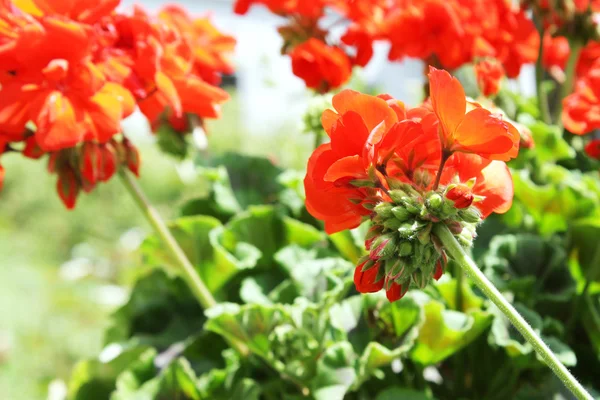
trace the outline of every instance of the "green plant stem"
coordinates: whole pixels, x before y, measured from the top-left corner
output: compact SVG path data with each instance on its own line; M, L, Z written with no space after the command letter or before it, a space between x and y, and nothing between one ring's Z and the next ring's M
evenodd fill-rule
M161 238L167 249L180 268L186 281L194 296L204 309L214 307L217 303L209 290L175 239L164 221L156 209L152 206L136 180L132 176L130 172L125 169L120 169L119 174L124 185L131 196L150 224L154 229L157 235ZM238 352L244 356L248 354L248 349L242 342L232 341L230 343Z
M322 133L320 130L316 130L318 131L315 131L315 135L314 146L313 150L315 150L321 145L322 139Z
M463 283L463 271L461 267L457 265L457 268L455 268L456 287L455 298L455 303L456 310L462 312L463 310L463 295L462 291Z
M571 93L573 89L576 65L583 46L579 41L570 41L570 52L565 69L565 80L560 88L558 102L557 102L554 114L554 119L559 126L562 127L562 120L561 116L563 99Z
M445 249L452 258L463 268L465 272L477 286L503 313L523 336L533 347L538 354L572 393L579 399L592 400L592 397L561 362L527 322L503 296L498 290L485 276L457 241L446 225L442 223L439 223L434 226L434 232L443 244Z
M539 47L538 58L536 62L535 70L536 84L536 94L537 94L540 113L541 118L544 123L549 124L552 122L548 103L548 99L546 94L543 89L542 85L545 71L543 65L543 40L545 33L543 28L539 22L538 30L540 38L540 43Z

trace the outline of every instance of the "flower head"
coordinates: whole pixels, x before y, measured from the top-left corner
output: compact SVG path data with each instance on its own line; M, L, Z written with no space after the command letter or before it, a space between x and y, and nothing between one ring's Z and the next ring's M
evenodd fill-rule
M328 234L356 227L365 220L372 222L364 242L369 253L359 263L355 271L355 283L358 291L369 292L385 289L390 302L401 298L411 286L424 287L431 278L439 279L447 262L445 252L432 232L433 224L445 223L464 246L469 246L474 238L476 224L494 212L503 213L510 208L513 196L512 178L505 162L493 159L492 151L482 152L487 147L467 147L464 139L468 133L469 143L487 143L488 137L509 137L506 152L512 152L514 130L508 123L495 119L487 123L489 111L476 106L478 120L471 122L466 131L453 130L452 142L461 146L447 147L448 139L443 134L447 120L439 115L457 119L459 128L468 115L463 91L462 110L449 108L451 101L459 101L456 83L462 92L457 80L435 86L433 109L439 111L440 98L449 113L435 113L428 107L409 108L389 95L371 96L348 90L343 91L333 97L333 110L324 110L321 122L332 141L315 150L309 161L305 184L307 209L315 217L324 221ZM505 143L497 139L492 139L492 143Z
M496 61L492 60L484 60L477 63L474 68L477 82L481 92L484 96L493 96L497 94L500 88L501 81L504 76L504 71L502 65Z

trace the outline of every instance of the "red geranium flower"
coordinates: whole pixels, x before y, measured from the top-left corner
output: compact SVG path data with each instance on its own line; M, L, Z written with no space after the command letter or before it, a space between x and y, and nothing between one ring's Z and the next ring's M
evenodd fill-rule
M563 100L563 105L562 120L565 127L571 132L575 134L582 135L600 127L600 61L597 61L585 77L577 82L575 91Z
M475 64L474 68L478 85L484 96L492 96L497 94L500 88L501 81L504 76L504 71L502 65L496 61L490 60L485 60Z
M519 133L512 125L500 117L481 107L476 107L467 113L467 103L464 90L458 80L445 71L431 67L429 76L432 107L440 122L439 130L445 152L450 153L457 151L477 154L486 158L507 161L517 156L519 141Z
M307 87L314 89L320 92L326 92L333 88L339 87L349 80L351 73L351 66L350 59L340 48L329 46L317 39L312 38L307 41L297 46L291 51L290 55L292 62L292 69L293 73L305 81Z

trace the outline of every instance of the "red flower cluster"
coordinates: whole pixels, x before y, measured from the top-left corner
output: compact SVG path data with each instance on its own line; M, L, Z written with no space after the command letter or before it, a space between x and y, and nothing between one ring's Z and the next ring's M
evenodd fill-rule
M333 0L313 0L307 1L291 0L237 0L234 11L242 14L247 12L251 4L263 4L274 13L288 18L289 24L279 29L285 41L284 52L291 55L294 73L305 80L308 87L324 92L344 84L348 80L352 65L366 66L373 53L373 42L377 40L390 42L389 60L399 60L405 57L419 58L431 64L448 69L454 69L483 57L494 58L500 61L509 77L517 76L522 65L536 60L539 44L539 37L531 20L527 18L525 12L513 6L511 0L353 0L349 1ZM331 45L327 30L318 24L324 16L326 8L334 11L347 21L345 31L336 45Z
M505 213L512 205L513 189L511 174L504 162L518 155L519 133L512 125L475 103L467 103L461 83L444 71L430 68L431 103L420 107L408 109L403 104L387 95L371 96L346 89L333 97L334 110L326 110L322 116L323 127L332 141L318 147L309 159L305 184L307 209L314 217L324 221L326 232L331 233L357 227L364 219L373 218L373 209L378 204L391 202L394 188L405 183L414 189L415 196L422 198L432 193L435 198L438 192L460 209L474 204L483 219L493 212ZM383 287L385 281L373 279L380 277L377 266L365 269L364 263L357 267L355 279L358 290L364 292L377 291ZM385 248L388 242L380 240L377 245L367 240L367 248L376 253ZM394 300L404 293L391 283L386 287Z
M577 81L575 91L563 100L563 108L562 119L565 127L571 132L575 134L582 135L591 132L592 130L600 128L600 60L597 60L585 76Z
M121 134L121 121L132 113L137 105L154 125L165 112L172 120L184 120L188 113L202 118L213 118L219 116L219 105L229 98L227 93L214 85L219 83L221 73L231 73L233 68L225 56L235 45L235 39L223 35L205 18L193 20L178 7L166 7L154 18L137 7L129 14L114 12L120 0L79 1L45 0L0 0L0 137L1 149L21 150L25 156L36 158L48 153L50 161L49 169L59 175L58 191L68 208L73 208L79 190L89 191L99 182L108 180L122 163L138 174L139 157L136 150Z

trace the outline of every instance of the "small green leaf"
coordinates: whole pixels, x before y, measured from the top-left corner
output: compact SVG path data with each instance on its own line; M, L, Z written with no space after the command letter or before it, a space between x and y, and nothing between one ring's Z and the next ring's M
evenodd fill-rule
M489 327L492 321L492 315L479 309L466 314L456 311L446 310L443 304L435 300L431 300L424 305L425 321L420 329L416 344L411 353L411 359L423 365L431 365L443 360L461 349L473 341Z
M399 388L388 388L379 393L375 399L376 400L435 400L434 398L427 395L425 393L409 389Z

